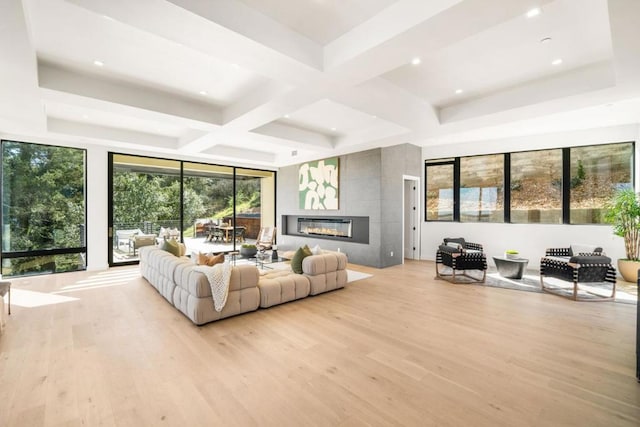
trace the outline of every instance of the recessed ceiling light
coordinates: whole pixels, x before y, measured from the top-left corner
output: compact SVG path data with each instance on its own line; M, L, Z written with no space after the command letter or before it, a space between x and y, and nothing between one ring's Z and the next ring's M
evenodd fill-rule
M332 126L331 131L335 131L338 129L334 127L333 128Z
M550 63L553 65L558 65L562 64L563 60L559 58L554 60Z
M419 65L421 63L421 59L418 57L416 57L412 59L411 62L412 65Z
M284 117L285 118L290 118L290 115L289 114L285 114Z
M93 63L96 66L100 67L104 66L104 63L102 61L98 60L94 60Z
M545 44L546 44L552 41L552 38L550 37L545 37L540 40L540 43Z
M455 92L455 94L459 94L463 93L463 90L461 89L456 89Z
M534 8L527 11L526 16L528 18L532 18L537 16L540 15L541 11L540 8Z
M86 114L83 114L82 117L83 119L87 119L90 117Z
M114 21L114 18L111 17L107 15L102 15L103 18L110 21Z
M372 115L373 120L374 119L377 119L377 115Z
M203 90L198 93L201 95L206 96L207 94L207 92Z

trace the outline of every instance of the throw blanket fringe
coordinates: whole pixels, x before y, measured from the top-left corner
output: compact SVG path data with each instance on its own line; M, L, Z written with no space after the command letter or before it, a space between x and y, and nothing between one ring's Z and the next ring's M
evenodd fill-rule
M207 278L209 282L214 303L215 310L218 312L222 311L226 303L228 295L231 272L231 264L226 260L225 263L217 264L212 267L201 265L195 267L195 271L202 272Z

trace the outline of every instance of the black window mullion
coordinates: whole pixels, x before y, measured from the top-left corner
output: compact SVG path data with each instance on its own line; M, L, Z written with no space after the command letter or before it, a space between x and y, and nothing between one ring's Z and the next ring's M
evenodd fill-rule
M460 158L456 157L454 161L454 188L453 186L454 192L454 216L453 221L460 222L460 172Z
M503 174L504 180L504 195L503 204L504 217L503 219L505 223L511 223L511 158L511 153L505 153L504 158L504 170Z
M570 224L570 197L571 175L571 163L570 148L563 148L562 155L563 172L562 173L562 212L563 224Z

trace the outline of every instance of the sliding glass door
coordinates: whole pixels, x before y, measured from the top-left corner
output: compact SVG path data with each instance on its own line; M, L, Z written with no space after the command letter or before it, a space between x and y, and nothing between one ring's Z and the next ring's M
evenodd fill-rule
M180 161L168 160L137 156L114 154L111 158L111 186L110 251L111 255L110 264L130 263L138 260L138 251L140 247L157 244L159 239L168 236L178 237L182 234L180 215L180 194L181 190L180 171Z
M138 249L143 246L162 243L164 239L176 239L186 244L188 254L195 252L227 252L238 250L241 244L255 242L261 227L275 226L275 172L207 164L110 153L110 195L110 265L134 263L138 261Z

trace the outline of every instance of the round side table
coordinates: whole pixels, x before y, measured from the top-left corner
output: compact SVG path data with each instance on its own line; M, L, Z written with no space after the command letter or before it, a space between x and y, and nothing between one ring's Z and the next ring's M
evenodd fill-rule
M528 264L529 260L524 258L507 258L503 256L492 256L499 274L506 278L518 279L522 279L525 270Z

